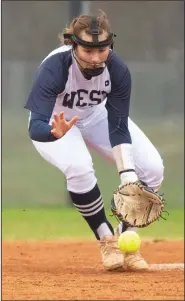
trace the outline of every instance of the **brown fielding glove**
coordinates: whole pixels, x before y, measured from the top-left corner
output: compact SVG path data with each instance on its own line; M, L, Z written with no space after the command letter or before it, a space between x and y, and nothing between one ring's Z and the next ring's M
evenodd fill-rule
M129 226L134 227L145 227L157 220L161 217L165 203L165 201L162 196L146 186L139 181L132 183L128 183L121 186L114 192L113 197L111 204L111 209L113 213L119 221L124 221Z

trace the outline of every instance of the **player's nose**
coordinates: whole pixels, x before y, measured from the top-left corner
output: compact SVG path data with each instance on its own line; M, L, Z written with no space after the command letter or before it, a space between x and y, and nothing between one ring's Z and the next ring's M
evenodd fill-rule
M100 57L98 53L94 53L92 56L92 63L96 64L99 63L100 63Z

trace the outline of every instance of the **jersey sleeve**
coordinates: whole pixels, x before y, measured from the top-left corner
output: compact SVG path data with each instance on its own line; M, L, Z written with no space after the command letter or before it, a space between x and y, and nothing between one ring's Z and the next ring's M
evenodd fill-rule
M29 135L32 140L40 142L49 142L53 141L58 140L51 132L52 128L50 124L49 126L49 120L50 118L43 115L37 113L31 112L29 124Z
M51 133L52 127L48 124L56 101L57 96L64 90L68 75L69 57L68 53L58 53L46 59L41 65L37 73L32 89L30 93L27 101L24 107L31 111L29 125L29 135L31 139L36 141L43 142L55 141L57 139Z
M63 91L65 87L65 83L66 73L69 70L65 70L64 66L62 63L62 53L57 53L57 54L49 58L40 66L35 79L30 93L26 103L24 107L25 108L35 113L41 114L50 117L52 113L56 100L58 94L59 94Z
M130 72L127 66L116 56L113 59L113 61L109 69L111 80L111 93L107 96L107 100L106 107L108 112L108 116L109 136L112 147L125 143L127 144L131 144L131 140L130 133L128 127L128 120L130 103L131 89L131 77Z
M109 137L111 145L113 149L113 156L114 156L119 174L120 174L121 184L124 184L128 182L134 182L138 180L138 178L135 172L135 165L133 155L133 151L131 138L130 133L128 127L128 122L130 102L131 90L131 77L130 72L127 66L116 56L113 59L112 65L110 69L111 83L111 91L107 98L107 102L106 105L108 113L108 117Z

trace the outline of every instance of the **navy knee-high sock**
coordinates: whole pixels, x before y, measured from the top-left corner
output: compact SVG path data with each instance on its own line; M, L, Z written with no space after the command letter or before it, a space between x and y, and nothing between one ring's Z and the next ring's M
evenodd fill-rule
M76 193L69 191L72 200L74 205L76 208L87 222L98 240L102 239L104 236L113 235L113 229L111 225L107 219L105 213L104 206L101 194L98 185L96 184L94 188L90 191L82 194Z

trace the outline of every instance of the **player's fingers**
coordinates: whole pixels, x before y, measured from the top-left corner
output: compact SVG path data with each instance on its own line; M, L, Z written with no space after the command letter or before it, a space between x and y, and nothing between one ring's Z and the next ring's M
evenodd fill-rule
M54 119L57 124L59 121L59 117L56 112L55 114L54 112Z
M64 111L60 112L59 116L60 120L63 120L64 118L64 112L62 112Z
M56 126L56 122L53 120L51 124L54 129Z
M51 132L54 136L56 133L56 129L52 129Z
M71 128L76 122L79 118L78 116L74 116L70 122L69 120L69 124Z

